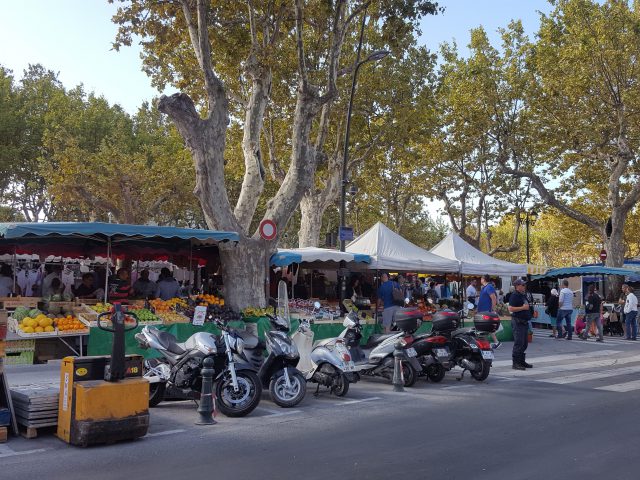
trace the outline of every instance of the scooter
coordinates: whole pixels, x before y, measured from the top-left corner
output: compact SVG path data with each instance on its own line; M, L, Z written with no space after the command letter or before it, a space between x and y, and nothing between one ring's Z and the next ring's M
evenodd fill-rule
M284 408L294 407L301 402L306 393L306 378L297 367L300 360L300 354L296 345L288 335L290 324L287 318L277 315L266 314L274 329L265 333L266 342L263 342L249 332L239 331L235 332L244 340L244 347L240 353L241 358L249 363L257 374L264 388L268 388L272 399L276 404ZM265 349L268 354L265 359L264 355Z
M363 375L382 377L391 380L393 376L394 364L393 354L397 344L399 343L405 356L401 363L403 371L405 386L410 387L414 385L422 368L421 364L417 359L417 352L411 349L413 338L412 334L417 330L422 320L423 313L413 308L399 308L394 315L394 322L398 330L394 333L370 335L366 345L360 347L361 333L362 329L356 308L351 302L345 301L344 305L349 311L343 323L345 327L339 338L344 338L351 357L355 363L358 374Z
M153 349L159 352L163 357L144 360L144 376L150 383L149 405L154 408L165 398L165 392L176 398L199 400L202 383L201 371L205 357L213 357L215 362L215 392L217 408L228 417L241 417L247 415L255 409L259 403L262 390L260 381L248 363L237 361L234 355L242 351L244 343L241 337L233 330L228 328L224 322L217 320L215 322L223 333L219 337L205 332L196 332L185 343L178 343L176 337L169 333L147 325L134 337L142 349Z
M433 316L433 327L431 333L418 336L413 341L412 348L416 351L418 359L422 367L421 373L434 382L440 382L448 371L457 366L462 368L462 373L457 379L462 380L466 371L470 372L471 376L478 381L483 381L488 377L494 356L490 344L487 340L478 338L478 332L485 333L495 332L500 324L499 318L496 313L488 312L477 314L474 318L474 327L459 328L463 312L456 312L444 309Z
M356 367L342 338L330 338L318 341L314 344L314 333L311 328L312 320L304 319L300 321L298 329L292 336L292 340L299 350L301 359L298 368L303 374L308 382L317 383L316 396L321 385L329 388L331 393L341 397L346 395L349 389L349 385L358 381L360 377L355 373ZM314 302L314 312L320 308L320 303Z

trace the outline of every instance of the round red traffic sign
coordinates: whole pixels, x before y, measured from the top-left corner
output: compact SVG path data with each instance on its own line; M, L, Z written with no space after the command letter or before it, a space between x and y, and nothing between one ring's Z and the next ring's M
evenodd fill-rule
M600 258L603 262L606 261L607 258L607 254L606 250L602 249L599 256Z
M266 219L260 223L259 228L259 232L261 237L266 240L272 240L276 237L277 233L276 224L272 220Z

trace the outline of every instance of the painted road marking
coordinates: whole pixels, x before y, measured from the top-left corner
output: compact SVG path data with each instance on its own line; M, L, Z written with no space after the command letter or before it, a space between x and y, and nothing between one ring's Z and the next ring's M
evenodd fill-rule
M270 418L291 415L303 412L300 410L292 410L280 411L268 409L262 407L258 407L260 411L264 411L269 413L269 415L265 415L262 417L266 418Z
M550 355L538 357L528 357L528 360L532 363L549 363L557 361L570 360L593 357L608 356L616 354L621 352L617 350L602 350L594 352L589 352L566 354ZM504 367L506 366L511 367L512 363L512 359L506 360L494 361L492 364L492 368Z
M611 369L607 370L590 372L558 378L554 378L539 380L543 382L555 384L567 384L606 378L630 374L640 373L640 366L634 366L625 368Z
M368 398L367 398L355 400L344 401L339 403L336 403L336 405L350 405L355 404L372 401L379 400L382 398L380 397L370 397Z
M24 451L15 451L6 445L0 445L0 458L3 458L13 456L24 455L43 452L48 449L36 449Z
M604 367L613 367L627 364L640 362L640 355L634 355L634 356L611 359L577 363L564 365L556 365L538 368L534 365L534 369L518 372L517 376L524 376L529 377L553 373L556 373L568 371L591 370L598 369ZM506 370L501 372L504 376L506 374ZM530 361L533 363L536 361L532 360Z
M640 389L640 380L629 381L629 382L610 385L602 387L598 387L595 389L600 390L616 392L628 392Z
M187 430L181 429L175 429L177 430L160 431L162 432L149 433L145 436L148 437L156 437L170 435L184 432Z

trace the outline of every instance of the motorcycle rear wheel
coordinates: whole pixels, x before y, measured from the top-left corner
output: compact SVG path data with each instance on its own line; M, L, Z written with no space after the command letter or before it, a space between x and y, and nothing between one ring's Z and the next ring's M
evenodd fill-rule
M443 366L439 363L435 363L428 366L426 370L426 374L429 380L435 383L439 383L444 379L446 372Z
M344 373L335 378L334 385L332 391L336 396L343 397L348 393L349 389L350 383L348 379Z
M402 366L404 379L404 387L412 387L416 382L418 378L418 373L414 367L410 363L406 362L402 362Z
M283 374L275 376L270 380L269 389L272 400L279 406L285 408L290 408L295 406L302 401L306 393L306 380L302 374L298 372L293 372L295 373L288 375L291 383L291 390L287 389L286 380Z
M253 411L258 405L261 398L262 388L261 383L256 374L250 371L245 370L236 372L236 376L239 386L239 391L235 393L231 378L222 378L216 383L215 390L217 407L226 417L242 417L247 415Z
M475 380L480 381L484 381L489 376L490 370L490 364L481 358L476 359L472 360L482 367L479 369L474 371L470 371L471 375Z

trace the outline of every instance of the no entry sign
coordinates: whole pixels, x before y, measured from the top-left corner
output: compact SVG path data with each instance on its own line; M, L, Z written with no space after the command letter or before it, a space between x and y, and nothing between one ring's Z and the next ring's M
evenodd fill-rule
M602 249L599 256L602 262L606 261L607 257L607 253L606 250Z
M259 228L259 232L261 237L266 240L272 240L276 237L277 233L276 225L273 221L269 219L265 219L260 223Z

